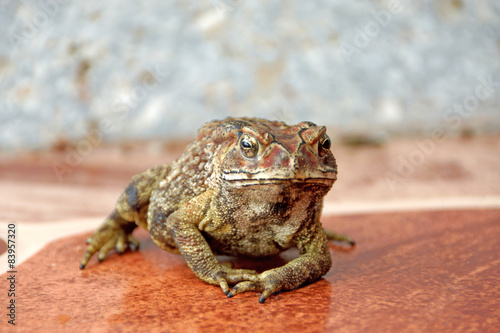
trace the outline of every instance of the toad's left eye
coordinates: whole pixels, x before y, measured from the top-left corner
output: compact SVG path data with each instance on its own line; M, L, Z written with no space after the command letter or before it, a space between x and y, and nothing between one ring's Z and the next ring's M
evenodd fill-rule
M248 158L252 158L256 156L258 152L259 148L259 144L257 140L253 137L247 134L245 134L241 137L240 144L240 151L243 156Z
M324 134L320 140L318 142L318 153L320 157L322 157L326 155L330 149L331 147L331 141L329 137L325 134Z

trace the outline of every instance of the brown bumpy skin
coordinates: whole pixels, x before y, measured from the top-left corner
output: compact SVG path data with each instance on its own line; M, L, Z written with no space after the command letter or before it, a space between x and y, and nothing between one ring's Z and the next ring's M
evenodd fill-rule
M302 285L316 280L328 272L332 263L327 239L347 242L354 246L354 241L348 237L323 230L319 219L323 198L336 180L337 168L325 127L306 122L291 126L278 122L252 118L229 119L207 123L200 129L198 136L178 159L170 165L158 166L134 177L119 199L113 212L88 241L89 245L80 264L82 270L96 252L102 261L112 248L121 253L128 247L134 251L140 245L131 235L137 225L148 229L154 242L165 250L182 255L193 272L205 282L220 286L228 298L248 290L262 293L259 301L263 302L275 292L294 289ZM259 257L276 254L291 247L298 247L300 256L283 266L258 273L252 270L230 268L219 263L214 254L239 255ZM230 292L229 284L236 284Z

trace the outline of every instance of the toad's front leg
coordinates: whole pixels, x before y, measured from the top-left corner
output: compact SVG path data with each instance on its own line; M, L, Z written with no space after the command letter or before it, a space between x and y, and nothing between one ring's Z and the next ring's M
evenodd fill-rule
M173 238L175 245L186 261L187 264L195 274L199 278L207 283L220 286L222 290L227 296L231 293L228 284L234 284L243 281L258 281L255 270L234 269L220 264L213 253L210 247L198 228L198 222L202 217L197 215L202 209L193 205L192 203L188 203L182 208L170 215L165 222L157 221L151 221L157 225L160 223L165 226L163 232L169 234L168 238L164 236L156 237L155 232L151 232L154 242L161 242L161 239ZM161 214L152 214L155 216L161 216Z
M98 260L103 261L108 252L115 248L119 253L123 253L127 247L133 250L139 249L139 242L132 236L132 232L137 226L134 222L126 221L115 209L112 214L107 218L87 241L88 246L80 263L80 269L84 269L92 256L96 253L98 253Z
M301 256L293 260L281 267L265 271L257 276L259 281L247 281L241 282L236 285L228 296L231 296L248 291L254 291L261 292L261 296L258 302L262 303L275 292L294 289L306 283L314 281L318 279L330 270L332 264L332 260L328 248L328 241L326 235L322 230L321 226L318 222L313 228L298 236L297 246Z

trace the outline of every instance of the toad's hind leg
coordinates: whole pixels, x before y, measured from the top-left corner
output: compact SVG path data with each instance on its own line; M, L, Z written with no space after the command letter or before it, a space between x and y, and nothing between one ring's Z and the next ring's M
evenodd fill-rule
M355 246L357 244L356 243L353 239L348 236L340 234L338 234L326 229L324 229L325 233L326 234L329 241L345 242L351 245L351 246Z
M110 250L116 248L118 253L122 253L128 248L134 250L139 247L139 242L131 235L133 231L138 225L142 227L147 228L146 216L149 206L151 194L161 180L170 172L170 165L165 165L150 169L145 172L133 177L130 183L118 200L114 211L104 221L87 242L89 245L85 252L80 264L80 269L83 269L94 254L98 252L98 258L101 262Z

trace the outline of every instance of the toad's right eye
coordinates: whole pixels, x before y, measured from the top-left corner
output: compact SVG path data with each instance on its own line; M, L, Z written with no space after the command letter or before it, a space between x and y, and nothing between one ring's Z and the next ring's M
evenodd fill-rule
M243 156L247 158L253 158L257 155L259 148L259 144L257 140L254 137L247 134L245 134L241 137L240 142L240 151Z

